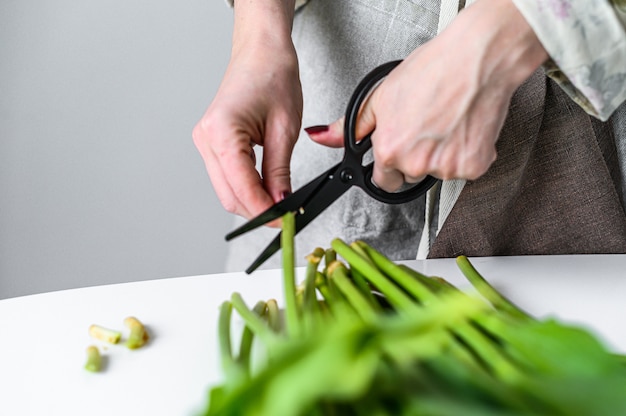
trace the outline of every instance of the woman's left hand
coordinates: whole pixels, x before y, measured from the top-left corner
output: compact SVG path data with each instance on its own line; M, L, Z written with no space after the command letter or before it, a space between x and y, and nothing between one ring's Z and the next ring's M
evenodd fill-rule
M481 0L466 9L437 37L411 53L373 92L361 109L356 134L358 140L373 131L372 136L374 163L373 181L381 188L390 192L397 190L404 182L415 183L428 174L443 179L475 179L485 173L496 157L495 144L505 119L512 94L547 58L547 54L532 30L511 0ZM326 131L310 134L311 138L321 144L336 147L343 145L343 120L338 120Z

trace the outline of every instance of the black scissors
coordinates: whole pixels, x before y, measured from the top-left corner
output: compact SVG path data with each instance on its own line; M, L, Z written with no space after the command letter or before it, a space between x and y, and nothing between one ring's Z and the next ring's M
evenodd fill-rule
M345 151L343 160L286 198L272 206L258 216L226 235L227 241L278 218L289 212L295 212L295 233L299 232L352 186L358 186L375 199L390 204L399 204L413 200L422 195L436 183L437 179L427 175L421 182L406 190L392 193L384 191L372 183L373 162L363 167L362 163L365 154L372 146L370 134L357 142L355 136L355 128L360 107L372 88L402 61L392 61L381 65L366 75L357 87L350 100L346 111L344 127L344 141ZM249 274L260 266L280 248L280 233L245 271Z

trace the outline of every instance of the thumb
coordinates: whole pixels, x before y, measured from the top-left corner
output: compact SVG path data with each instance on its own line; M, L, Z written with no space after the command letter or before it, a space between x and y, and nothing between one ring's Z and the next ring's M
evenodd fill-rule
M322 125L309 127L304 129L312 140L319 144L330 147L336 148L344 146L344 129L345 117L343 117L327 126ZM373 108L371 96L365 102L360 109L355 132L357 142L374 130L376 126L376 120Z
M355 129L355 137L357 141L363 139L366 135L371 133L375 130L376 126L376 120L374 108L373 103L373 99L377 91L378 90L374 90L365 101L362 105L360 109Z
M328 147L337 148L343 147L344 143L343 127L344 125L344 119L343 117L328 125L320 125L304 128L305 131L314 142Z

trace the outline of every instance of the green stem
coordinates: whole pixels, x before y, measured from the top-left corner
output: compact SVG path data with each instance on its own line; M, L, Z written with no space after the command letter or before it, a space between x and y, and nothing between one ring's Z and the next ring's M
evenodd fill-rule
M364 246L368 245L362 241L356 241L352 243L351 242L350 246L352 249L360 255L374 266L377 267L377 266L372 260L366 251L365 252Z
M327 298L325 298L326 302L329 307L330 311L335 314L346 309L346 307L351 307L346 303L346 299L344 295L338 287L335 280L331 278L332 271L331 267L336 267L332 264L341 264L338 260L328 265L325 279L327 291Z
M295 250L294 246L295 232L295 215L292 211L284 215L282 219L282 227L281 240L283 268L283 284L285 300L286 328L288 336L296 336L301 332L297 301L296 297L295 276Z
M307 258L307 263L305 277L304 306L306 311L310 311L317 307L316 284L316 280L319 263L324 255L324 249L317 247Z
M419 281L430 289L434 294L448 293L453 291L455 292L460 290L454 286L444 279L439 277L433 277L427 276L403 264L399 264L398 267L406 273L410 275L415 279Z
M360 241L356 243L362 248L372 261L382 272L393 280L409 293L415 297L419 302L424 303L434 301L438 299L431 289L419 279L417 279L394 262L364 242Z
M616 361L618 361L622 366L626 367L626 355L617 353L612 353L612 355Z
M359 270L352 268L351 271L351 276L353 281L357 287L369 300L374 306L377 310L381 310L380 303L376 299L367 281L363 275ZM364 251L358 244L353 243L349 245L353 250L359 254L365 259L371 263L371 260Z
M351 267L357 270L379 290L383 293L392 305L401 310L406 309L413 309L417 306L414 300L408 296L392 282L379 270L344 242L339 239L334 239L331 244L335 251L345 259L349 263Z
M463 366L468 368L475 372L489 372L482 364L476 361L476 359L468 349L460 343L452 340L448 346L449 350L448 351L456 360L460 362Z
M354 283L363 296L365 296L376 311L383 311L381 305L374 295L371 288L367 282L367 281L361 272L355 269L351 269L350 274Z
M229 378L233 376L237 365L232 352L231 337L231 325L232 303L228 301L224 301L221 306L220 309L218 321L218 335L221 365L226 377Z
M239 293L235 292L231 295L232 307L237 311L251 331L265 343L270 350L271 345L278 341L278 336L274 333L263 319L250 310Z
M330 248L329 248L325 250L324 261L325 264L324 271L325 272L329 265L336 260L337 260L337 254L334 249Z
M250 364L251 353L254 336L253 331L246 325L242 333L237 361L242 368L247 377L249 376L251 371ZM258 301L252 311L252 312L260 317L264 316L268 305L263 301Z
M267 301L267 318L268 324L271 330L276 333L280 333L281 329L281 324L280 311L277 303L275 299L271 299Z
M352 282L349 277L347 268L341 262L334 262L329 267L330 277L351 305L365 322L373 322L377 316L374 305Z
M323 273L318 271L316 274L316 288L321 294L325 301L331 301L331 295L328 287L328 283L326 274Z
M457 341L464 343L466 347L471 349L482 365L496 377L503 381L508 382L518 381L521 376L520 369L513 364L502 348L480 331L470 322L464 322L463 324L457 325L450 330L458 337Z
M474 267L466 256L459 256L456 260L458 267L464 275L477 291L491 303L495 309L505 313L515 318L526 320L533 320L533 318L502 295L492 286L484 278Z
M317 326L321 313L317 297L316 286L316 282L319 264L324 256L324 249L317 247L311 254L306 257L307 263L305 276L304 303L303 301L302 315L304 327L307 333L311 333Z

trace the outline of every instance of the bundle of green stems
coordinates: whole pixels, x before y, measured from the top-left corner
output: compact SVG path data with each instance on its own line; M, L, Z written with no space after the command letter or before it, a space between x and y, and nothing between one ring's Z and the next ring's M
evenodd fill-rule
M479 294L467 294L440 277L431 277L391 260L364 242L358 241L349 244L335 238L328 249L318 248L308 255L304 280L296 285L294 242L294 216L288 213L283 219L282 240L284 307L280 309L277 300L258 301L251 309L237 292L221 305L218 336L224 381L211 389L205 415L490 415L605 415L626 414L626 369L624 358L611 352L589 331L550 319L536 319L509 301L481 276L465 256L457 258L458 267ZM245 324L235 349L232 331L233 308Z

